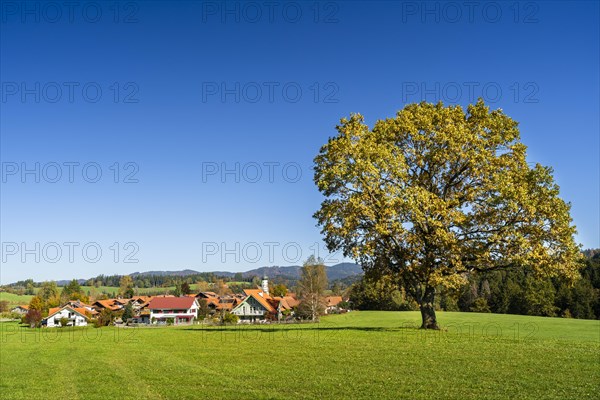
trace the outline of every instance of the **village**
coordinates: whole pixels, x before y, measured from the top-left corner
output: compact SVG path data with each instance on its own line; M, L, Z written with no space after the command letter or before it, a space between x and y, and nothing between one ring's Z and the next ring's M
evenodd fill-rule
M205 321L218 324L232 323L249 324L254 323L297 322L296 311L300 303L295 293L288 293L283 296L270 295L268 278L264 276L260 288L244 289L243 293L220 295L209 290L181 296L168 295L146 296L134 296L130 298L114 298L95 301L88 305L80 300L70 300L58 307L48 308L48 315L41 320L40 326L49 328L71 326L86 326L92 322L98 325L135 326L156 326L189 325ZM341 306L346 304L342 296L327 296L322 298L323 313L337 313L348 311ZM25 317L29 311L29 305L19 305L10 311Z

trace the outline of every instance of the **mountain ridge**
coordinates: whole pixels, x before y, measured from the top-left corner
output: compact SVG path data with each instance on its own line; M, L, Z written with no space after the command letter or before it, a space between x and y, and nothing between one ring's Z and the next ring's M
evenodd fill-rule
M298 265L292 265L290 266L266 266L240 272L220 271L198 271L193 269L173 270L167 270L137 271L126 275L133 277L146 276L163 276L184 277L199 274L212 274L216 276L233 278L237 273L241 273L244 279L256 276L266 276L270 278L281 277L281 278L298 279L300 276L302 266ZM363 272L360 265L350 262L343 262L330 266L326 266L326 271L328 280L332 281L362 274ZM69 283L72 279L56 280L57 286L63 286ZM80 284L84 284L88 279L76 279Z

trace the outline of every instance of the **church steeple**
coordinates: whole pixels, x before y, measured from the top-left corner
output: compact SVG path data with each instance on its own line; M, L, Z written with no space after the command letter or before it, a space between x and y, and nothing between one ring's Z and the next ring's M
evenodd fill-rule
M269 290L268 277L265 275L263 278L261 288L262 286L262 291L267 295L269 295Z

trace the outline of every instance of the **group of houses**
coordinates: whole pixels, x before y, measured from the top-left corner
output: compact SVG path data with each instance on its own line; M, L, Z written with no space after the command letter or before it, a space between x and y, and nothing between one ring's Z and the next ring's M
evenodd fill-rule
M242 294L233 294L221 296L209 291L178 297L169 295L153 296L138 296L128 299L114 299L98 300L89 305L78 301L71 301L61 307L51 308L46 318L42 322L42 326L53 327L61 326L65 323L69 326L86 326L90 318L95 318L106 309L115 312L123 311L130 303L134 316L129 321L123 321L117 318L116 323L154 324L192 324L197 319L201 301L205 302L211 316L229 313L236 315L241 323L248 323L269 321L281 321L293 317L295 308L300 304L293 292L283 296L272 296L269 292L268 278L264 277L260 288L252 289L244 289ZM325 299L327 313L335 310L343 300L341 296L330 296ZM28 311L28 306L18 306L12 311L24 314Z

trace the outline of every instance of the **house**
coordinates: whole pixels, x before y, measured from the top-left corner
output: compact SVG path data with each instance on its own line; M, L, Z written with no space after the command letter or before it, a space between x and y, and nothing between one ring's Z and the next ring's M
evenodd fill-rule
M136 324L150 324L150 312L148 311L144 311L139 314L135 316L130 320L132 321L127 321L125 322L130 322Z
M139 314L145 310L146 310L149 304L153 297L151 296L136 296L131 299L130 298L129 304L131 304L135 314Z
M91 305L86 304L82 302L79 300L71 300L69 301L62 306L67 305L73 308L84 308L88 311L90 311L90 312L94 310L94 307Z
M293 315L294 309L298 306L299 302L296 298L288 295L281 297L273 297L273 300L271 302L277 310L277 319L280 320L286 315Z
M208 291L204 292L202 292L198 293L195 297L199 299L203 298L204 299L218 299L219 297L216 293Z
M340 296L329 296L325 298L325 304L326 308L325 312L327 313L338 310L339 308L339 304L343 302L343 298Z
M150 322L165 323L171 318L175 325L182 324L191 324L197 318L198 304L196 298L184 296L186 297L154 297L150 302L147 308L150 312Z
M135 308L137 308L142 305L146 304L150 303L149 302L152 298L152 296L135 296L129 300L129 303Z
M104 309L109 309L112 311L117 311L122 309L126 303L122 300L116 299L109 299L105 300L98 300L92 304L92 307L95 311L100 312Z
M282 317L289 312L291 314L294 307L298 306L298 302L293 296L276 297L272 297L269 292L268 281L267 277L264 277L260 289L245 289L243 293L247 296L230 311L238 316L241 322L253 322L269 320L281 320Z
M70 306L66 305L62 307L51 308L49 311L49 315L42 321L42 325L49 327L61 327L61 319L68 319L67 326L87 326L86 308L73 308Z
M12 309L11 310L12 313L16 313L22 315L26 315L29 310L29 306L27 305L20 305L16 307L15 307Z
M206 303L211 315L224 312L231 312L235 306L242 302L245 296L239 295L228 295L226 296L218 297L207 296L209 297L197 296L196 297L199 301L203 300L207 302Z
M263 321L277 315L277 308L273 307L270 301L272 299L270 295L262 289L244 289L244 293L246 296L236 307L231 310L231 313L237 315L242 322L252 322Z

